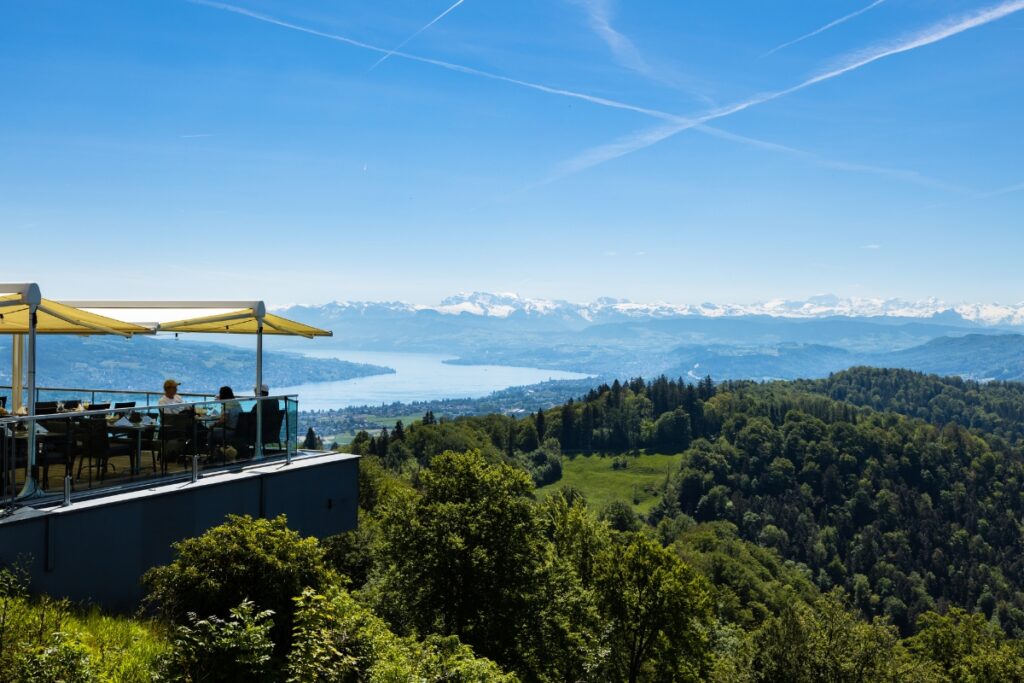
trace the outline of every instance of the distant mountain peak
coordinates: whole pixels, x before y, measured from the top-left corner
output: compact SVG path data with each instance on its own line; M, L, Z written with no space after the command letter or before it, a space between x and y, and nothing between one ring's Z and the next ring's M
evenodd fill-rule
M802 300L774 299L748 305L705 302L700 304L640 303L621 298L601 297L589 303L577 303L561 300L529 298L513 292L488 292L474 291L455 294L434 305L400 302L337 301L321 306L303 307L318 309L329 316L356 311L361 313L382 312L400 313L433 312L445 315L466 315L506 319L512 316L550 316L584 322L599 322L626 319L693 317L721 318L726 317L761 316L800 319L813 319L833 317L860 318L903 318L972 323L985 326L1024 326L1024 303L1012 305L966 303L951 305L935 298L912 301L896 298L845 298L830 294L818 294Z

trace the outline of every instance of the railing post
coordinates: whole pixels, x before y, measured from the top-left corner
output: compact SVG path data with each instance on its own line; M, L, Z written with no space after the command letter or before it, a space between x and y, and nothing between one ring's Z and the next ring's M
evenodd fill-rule
M198 453L193 453L192 457L192 461L191 482L195 484L198 480L199 467L198 462L199 458Z
M71 505L72 478L70 474L66 474L64 481L64 496L62 506L67 507Z

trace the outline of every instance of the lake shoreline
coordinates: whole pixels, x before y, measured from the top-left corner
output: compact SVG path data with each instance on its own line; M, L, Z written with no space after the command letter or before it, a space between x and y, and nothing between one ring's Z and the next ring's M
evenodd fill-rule
M445 354L337 349L303 349L294 347L285 350L297 352L312 358L330 358L391 368L395 372L339 381L313 382L283 387L271 387L274 393L298 394L300 410L324 410L412 403L450 399L467 400L482 398L511 387L522 387L560 380L585 380L592 376L586 374L551 369L496 365L469 365L447 362L458 358L454 355Z

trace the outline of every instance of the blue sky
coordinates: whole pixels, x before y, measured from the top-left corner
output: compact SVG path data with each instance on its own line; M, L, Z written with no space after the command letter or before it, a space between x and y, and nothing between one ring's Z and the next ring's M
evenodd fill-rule
M428 304L461 290L515 291L528 296L588 300L601 296L680 302L743 302L818 294L1024 302L1024 135L1024 0L982 3L947 0L689 2L664 0L364 1L7 0L0 30L0 217L7 256L3 281L38 280L48 296L74 298L260 298L276 303L395 298Z

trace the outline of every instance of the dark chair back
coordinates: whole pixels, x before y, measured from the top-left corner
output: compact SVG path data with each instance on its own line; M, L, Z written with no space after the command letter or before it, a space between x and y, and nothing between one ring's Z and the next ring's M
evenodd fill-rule
M98 403L90 404L89 411L97 410L106 410L110 408L110 403L108 402L106 403Z
M256 417L254 413L250 412L243 412L238 415L235 431L233 435L229 434L229 439L239 452L239 457L250 457L255 444L256 430Z
M116 402L114 405L114 409L134 408L136 407L136 402L132 401L133 402Z
M284 411L280 409L276 401L263 401L262 428L262 440L264 445L270 443L282 443L281 432L285 415Z
M35 409L35 414L40 415L45 415L56 414L57 410L57 401L46 401L44 402L36 402Z

